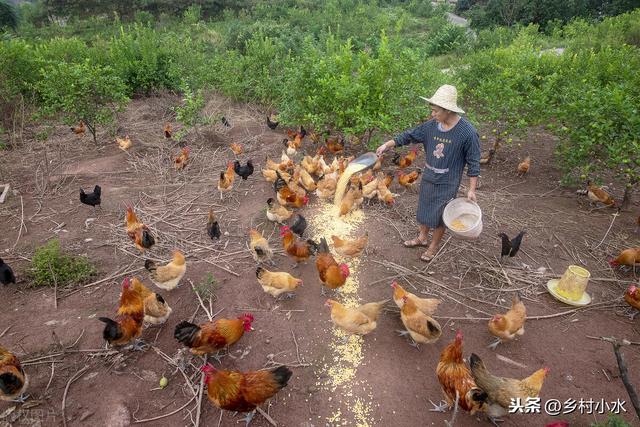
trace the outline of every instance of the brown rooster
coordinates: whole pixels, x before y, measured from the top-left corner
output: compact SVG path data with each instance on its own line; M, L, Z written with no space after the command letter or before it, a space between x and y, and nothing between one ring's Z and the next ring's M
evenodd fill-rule
M127 276L123 281L120 299L120 305L117 312L117 317L115 321L109 318L101 317L98 319L106 324L103 333L103 337L111 346L121 346L129 343L139 337L142 332L144 317L144 304L143 299L139 293L134 290ZM134 348L139 350L143 348L140 341L136 341Z
M485 392L478 388L473 378L469 369L463 360L463 336L462 331L458 330L454 341L447 345L442 352L436 368L436 373L440 384L446 399L446 404L437 406L435 410L442 411L447 407L454 407L457 396L459 405L464 411L469 411L472 415L479 410L485 410L486 401L488 396Z
M254 318L252 314L244 314L235 319L220 319L203 323L198 325L185 321L180 322L175 328L174 332L174 336L176 340L191 349L191 353L195 355L202 355L215 352L230 346L239 341L245 332L253 330L252 325Z
M217 407L221 409L238 412L250 412L243 420L248 426L255 413L256 408L270 398L287 385L292 373L286 366L280 366L272 369L246 372L218 370L209 364L201 368L205 375L205 382L207 386L207 395L210 401Z

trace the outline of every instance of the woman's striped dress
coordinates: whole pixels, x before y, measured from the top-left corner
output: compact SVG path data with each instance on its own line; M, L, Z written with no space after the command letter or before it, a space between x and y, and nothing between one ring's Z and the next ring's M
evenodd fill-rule
M418 222L431 228L435 228L443 225L442 216L445 205L457 195L464 167L467 166L467 176L472 177L478 176L480 171L480 144L478 134L472 124L462 116L457 124L452 128L446 131L441 131L436 120L429 120L412 129L405 131L394 138L397 147L405 145L419 143L423 145L426 156L426 164L422 174L419 201L416 218Z

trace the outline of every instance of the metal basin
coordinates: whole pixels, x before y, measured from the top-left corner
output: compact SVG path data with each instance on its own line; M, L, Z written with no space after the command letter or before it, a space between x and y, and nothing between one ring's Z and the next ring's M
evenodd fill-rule
M355 159L350 162L349 164L359 164L365 166L363 170L373 166L377 162L378 158L378 156L373 152L368 152L361 155Z

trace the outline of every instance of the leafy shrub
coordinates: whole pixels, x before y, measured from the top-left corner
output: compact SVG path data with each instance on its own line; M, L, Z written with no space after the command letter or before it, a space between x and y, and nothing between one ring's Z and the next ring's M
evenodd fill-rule
M66 254L61 250L59 240L53 239L37 249L32 259L32 270L31 275L35 286L53 286L57 283L57 287L62 287L85 282L96 272L95 268L90 261L83 257L79 257Z
M433 56L452 52L459 49L467 43L467 28L449 23L447 23L430 35L426 48L427 55Z
M197 4L193 4L186 9L183 14L183 20L184 24L188 25L192 25L197 24L200 20L202 16L202 7Z
M12 3L7 0L0 0L0 29L5 27L13 29L17 28L19 19L18 14L16 7Z
M137 10L134 15L134 22L147 26L152 24L154 21L154 16L150 12L142 10Z
M194 91L185 83L182 88L183 96L182 105L175 108L176 113L176 120L183 125L179 132L175 136L176 140L180 141L188 132L191 128L195 128L196 132L198 132L198 125L205 123L201 113L205 105L205 103L202 89Z
M63 62L50 65L41 70L41 79L36 85L41 101L41 115L51 115L62 114L66 124L76 124L80 119L84 121L93 137L96 144L96 126L111 124L115 118L115 113L122 109L127 100L126 92L127 88L111 67L91 64L88 60L80 64L71 64Z
M155 90L166 89L178 89L179 81L171 72L171 53L165 47L159 33L152 29L135 24L126 31L122 27L118 36L113 37L109 44L109 63L128 87L128 95L132 96L136 93L148 94Z
M37 46L37 55L46 63L57 64L58 62L77 63L81 63L90 56L89 48L86 43L77 37L64 38L60 37L55 37L44 43L42 43Z
M640 49L624 44L585 49L573 47L560 56L552 52L543 52L540 48L544 43L534 26L521 30L512 44L506 47L484 50L470 56L468 67L459 69L457 77L465 83L481 117L487 120L499 122L508 130L544 123L562 139L558 148L566 180L595 178L612 172L630 187L640 182L640 143L636 137L640 132L640 119L637 112L640 101L640 77L636 71L640 66ZM579 32L593 33L591 26L583 21L576 21L561 31L574 34L572 42L581 44ZM604 25L603 33L616 38L622 34L616 27L628 17L619 17Z
M591 424L591 427L631 427L631 425L629 424L620 417L616 415L609 415L607 419L607 421L603 422L595 423Z
M310 40L306 41L302 56L296 60L294 65L286 69L285 82L286 91L282 95L279 117L285 123L308 123L317 128L327 128L357 135L376 130L386 132L398 130L416 121L421 111L424 116L424 104L419 102L418 95L434 89L435 84L443 78L429 61L422 60L414 51L401 49L398 45L390 45L389 39L383 34L379 46L374 50L355 51L350 41L343 43L333 37L329 39L324 50L315 47Z
M19 39L12 39L6 41L0 42L0 124L11 128L11 123L16 114L20 111L25 100L30 101L33 97L34 86L38 79L41 62L33 53L33 47L28 43Z

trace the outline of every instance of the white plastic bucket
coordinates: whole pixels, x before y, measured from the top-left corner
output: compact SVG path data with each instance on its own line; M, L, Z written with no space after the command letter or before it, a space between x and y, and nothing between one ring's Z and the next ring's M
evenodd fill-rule
M456 236L465 239L476 239L481 233L483 228L482 221L482 213L478 204L469 200L465 197L460 197L450 201L446 206L443 213L443 221L446 227Z

